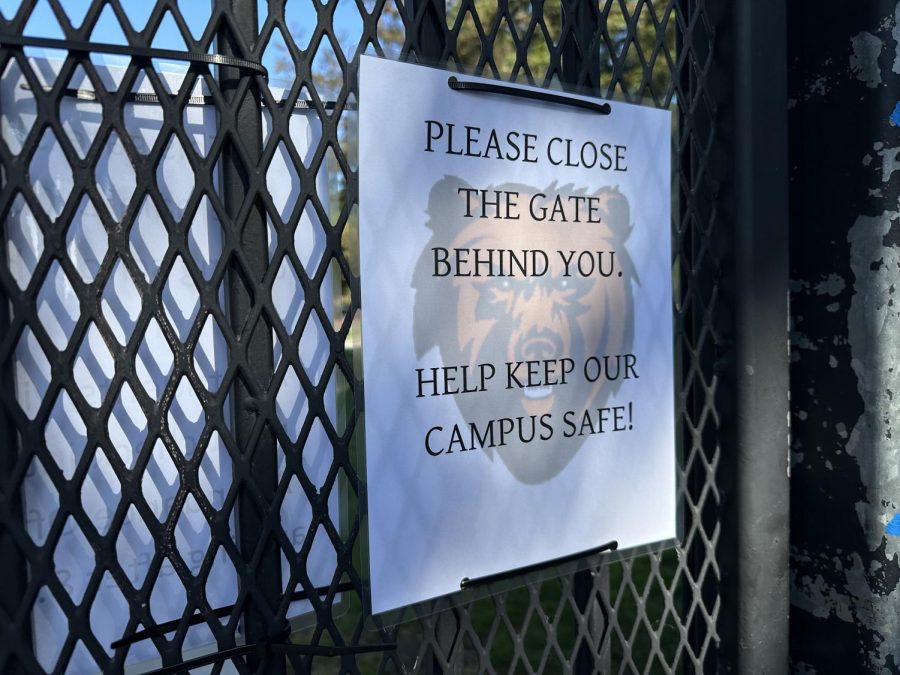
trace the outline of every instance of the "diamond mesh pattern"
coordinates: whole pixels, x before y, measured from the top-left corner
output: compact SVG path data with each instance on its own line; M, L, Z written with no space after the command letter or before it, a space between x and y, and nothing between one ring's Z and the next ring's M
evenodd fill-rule
M716 105L707 87L715 30L702 0L542 0L330 0L215 1L210 8L182 0L149 2L27 0L0 3L3 33L228 54L265 63L270 81L230 68L194 64L173 76L170 65L146 58L105 59L97 53L0 50L0 91L3 245L0 249L0 430L4 451L0 460L0 671L119 672L126 663L174 665L204 649L224 649L279 634L287 617L305 616L291 641L319 645L398 643L397 651L332 658L289 655L290 668L302 672L711 672L716 662L720 600L717 382L713 369L717 291L713 236L715 184L708 172ZM360 613L363 579L359 567L361 482L355 452L362 399L360 375L354 364L360 307L356 230L355 85L352 65L363 51L446 65L452 69L677 109L674 260L683 385L678 399L683 441L684 543L677 553L654 554L513 591L376 634L364 630ZM232 660L238 672L283 672L284 661ZM113 649L114 640L164 623L166 631ZM158 104L129 104L132 91L155 93ZM66 93L79 88L96 92L88 104Z

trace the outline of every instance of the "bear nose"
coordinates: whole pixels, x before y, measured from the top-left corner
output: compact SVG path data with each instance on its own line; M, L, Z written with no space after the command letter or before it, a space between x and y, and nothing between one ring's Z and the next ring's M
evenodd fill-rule
M524 360L547 360L555 358L561 352L561 346L559 336L548 331L542 331L536 334L533 332L520 343L519 350L519 356Z

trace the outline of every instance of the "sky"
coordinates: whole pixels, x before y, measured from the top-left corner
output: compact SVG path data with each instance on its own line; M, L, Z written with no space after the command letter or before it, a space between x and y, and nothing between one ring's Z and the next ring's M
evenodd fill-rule
M335 4L334 15L335 34L345 54L352 55L362 31L362 22L355 0L329 0ZM316 22L318 0L287 0L284 19L300 49L307 47ZM48 0L39 0L27 22L24 34L28 36L50 38L64 38L63 31L56 19ZM106 6L91 34L91 41L118 44L126 44L125 36L111 7ZM178 6L194 37L199 36L207 25L211 4L202 0L178 0ZM183 51L187 48L173 19L168 13L154 39L153 47ZM143 30L155 3L146 0L119 0L133 29ZM63 4L73 25L80 26L92 0L64 0ZM277 58L285 52L278 49L278 44L284 45L283 37L275 33L264 53L263 62L272 72ZM0 0L0 14L9 20L16 12L22 0ZM267 11L267 0L257 0L260 27L265 20ZM110 63L121 63L122 57L107 57ZM365 2L367 8L375 3Z

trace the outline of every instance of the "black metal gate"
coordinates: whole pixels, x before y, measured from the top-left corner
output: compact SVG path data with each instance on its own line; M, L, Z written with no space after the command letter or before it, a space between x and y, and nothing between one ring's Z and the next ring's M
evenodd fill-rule
M669 673L723 671L722 510L719 389L720 307L719 178L711 161L717 150L718 108L730 90L713 79L717 36L731 16L701 0L500 0L245 0L128 2L124 0L0 2L2 97L0 294L0 445L0 671L81 672L170 667L194 658L213 665L213 672L563 672ZM361 616L360 527L365 489L354 450L362 401L360 373L354 363L360 306L356 255L355 62L365 51L675 110L673 231L678 343L683 357L679 418L683 442L682 479L684 538L682 547L527 587L380 632L366 631Z

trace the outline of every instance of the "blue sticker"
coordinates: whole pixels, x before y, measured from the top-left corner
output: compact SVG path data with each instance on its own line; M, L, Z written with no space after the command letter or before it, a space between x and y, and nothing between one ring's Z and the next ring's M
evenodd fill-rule
M895 514L891 521L885 526L885 533L889 535L896 536L900 536L900 513Z
M895 107L889 119L890 123L895 126L900 126L900 102L898 102Z

